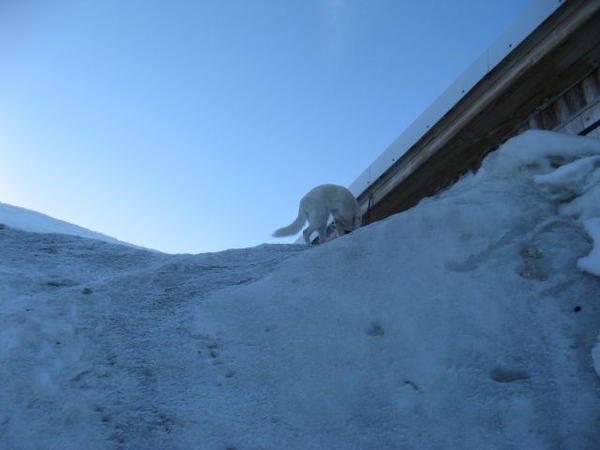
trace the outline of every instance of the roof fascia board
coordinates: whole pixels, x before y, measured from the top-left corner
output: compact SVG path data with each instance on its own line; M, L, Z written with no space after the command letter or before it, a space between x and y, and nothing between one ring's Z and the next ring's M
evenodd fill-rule
M475 85L502 61L542 23L567 0L535 0L525 12L445 90L382 154L359 175L349 188L352 193L357 197L364 192L376 181L414 145L472 89Z

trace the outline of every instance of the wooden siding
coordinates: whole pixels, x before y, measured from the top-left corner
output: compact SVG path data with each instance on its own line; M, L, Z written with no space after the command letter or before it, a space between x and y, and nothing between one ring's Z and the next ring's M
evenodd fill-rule
M552 130L566 133L600 137L600 69L596 68L592 73L556 100L530 119L527 128Z

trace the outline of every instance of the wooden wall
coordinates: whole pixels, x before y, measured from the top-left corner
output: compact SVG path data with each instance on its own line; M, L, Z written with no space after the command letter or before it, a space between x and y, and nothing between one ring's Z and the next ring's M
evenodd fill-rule
M559 132L589 136L600 138L600 69L596 67L594 71L538 113L533 115L527 124L527 128L553 130Z

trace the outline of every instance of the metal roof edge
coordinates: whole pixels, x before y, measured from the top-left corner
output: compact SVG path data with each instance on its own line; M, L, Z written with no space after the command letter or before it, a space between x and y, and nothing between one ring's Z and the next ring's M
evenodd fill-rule
M535 0L517 20L486 50L423 112L381 153L356 179L348 188L357 197L363 193L414 145L472 89L475 85L502 61L538 27L560 7L564 4L567 0Z

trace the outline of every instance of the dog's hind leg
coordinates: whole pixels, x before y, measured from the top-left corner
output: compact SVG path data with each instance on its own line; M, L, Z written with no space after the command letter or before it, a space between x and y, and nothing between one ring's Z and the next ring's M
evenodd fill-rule
M311 245L310 236L314 230L309 226L309 227L304 230L303 229L303 233L304 239L307 245Z
M317 226L309 225L303 232L303 234L306 244L311 245L311 237L312 233L316 231L318 234L318 243L322 243L326 242L327 238L327 225Z

